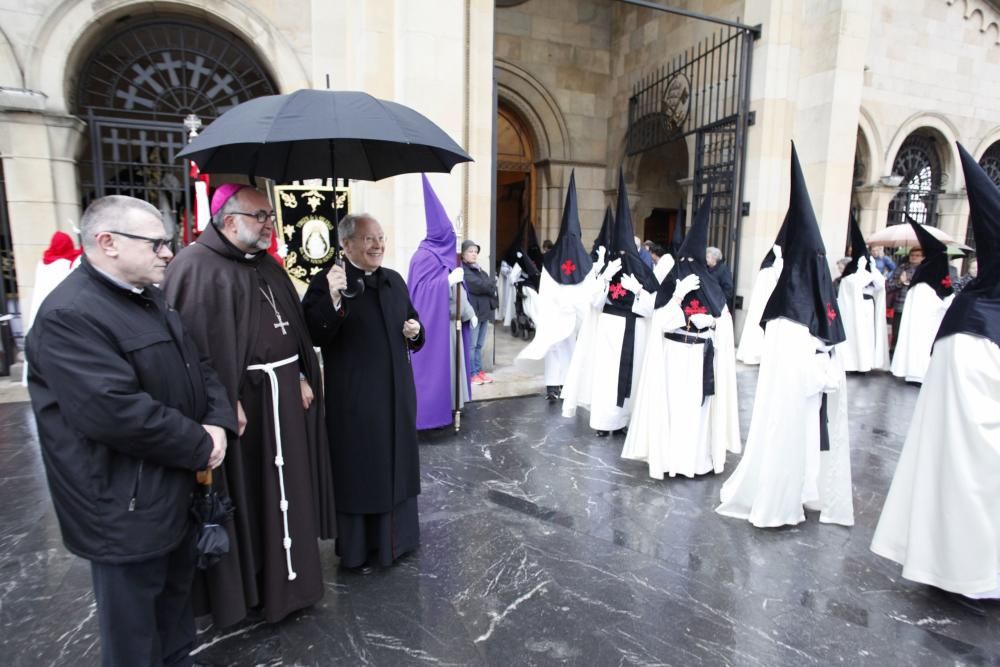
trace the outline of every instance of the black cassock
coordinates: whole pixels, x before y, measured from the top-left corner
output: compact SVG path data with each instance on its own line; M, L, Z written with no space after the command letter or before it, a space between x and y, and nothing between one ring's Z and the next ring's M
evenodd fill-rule
M322 406L319 367L294 287L282 268L264 252L247 257L210 225L196 243L184 248L169 265L164 286L169 301L179 310L185 326L209 357L234 406L239 399L249 420L243 436L229 443L226 458L216 477L218 489L232 499L236 510L229 526L231 552L196 580L196 613L211 612L218 627L230 625L243 619L250 608L260 607L266 620L274 623L296 610L313 605L323 596L323 584L317 539L334 537L333 491ZM283 465L280 477L275 464L277 452L271 384L267 373L247 367L292 358L299 358L273 369L278 383ZM299 372L305 376L317 397L308 411L302 411ZM287 509L288 529L292 544L287 554L284 547L285 525L280 505L283 483ZM276 328L275 307L287 325ZM288 557L296 578L289 580Z
M341 300L341 310L334 310L325 273L315 276L302 303L313 342L323 349L327 424L330 443L337 511L337 549L343 565L350 567L376 563L388 567L397 557L415 549L419 541L416 496L420 493L415 391L409 354L424 345L423 326L415 341L407 341L402 332L404 321L418 318L401 275L383 267L368 276L349 263L346 269L349 286L362 277L367 286L357 299Z

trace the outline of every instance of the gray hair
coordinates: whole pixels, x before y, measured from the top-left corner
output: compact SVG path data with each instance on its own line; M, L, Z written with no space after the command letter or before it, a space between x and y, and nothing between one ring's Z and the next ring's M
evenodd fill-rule
M345 239L353 238L359 220L365 219L377 221L370 213L360 212L362 213L349 214L342 219L338 224L337 230L339 239L342 245Z
M723 260L723 254L719 248L710 246L706 248L706 253L714 258L717 262Z
M120 195L110 195L95 200L89 205L81 218L79 225L82 245L84 249L92 249L97 246L96 235L102 232L115 231L124 231L129 225L129 218L131 214L136 212L152 215L162 222L162 214L157 208L148 202L128 196Z

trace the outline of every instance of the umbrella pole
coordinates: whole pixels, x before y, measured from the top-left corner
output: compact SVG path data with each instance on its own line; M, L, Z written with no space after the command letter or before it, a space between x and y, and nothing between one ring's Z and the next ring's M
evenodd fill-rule
M196 479L198 483L204 486L211 486L213 482L212 479L212 471L210 468L205 470L199 471L196 472Z
M343 252L340 244L339 231L340 216L339 213L339 207L336 202L337 180L335 172L334 143L332 139L328 141L328 147L330 159L330 170L334 201L334 263L343 268L344 267ZM345 299L353 299L363 294L365 287L364 282L360 277L356 281L356 289L352 291L345 290L341 290L341 296Z
M461 356L463 348L461 312L461 283L455 285L456 293L456 311L455 328L456 332L455 355L455 370L454 374L455 380L454 417L454 430L456 434L460 431L461 421L461 402L462 362Z

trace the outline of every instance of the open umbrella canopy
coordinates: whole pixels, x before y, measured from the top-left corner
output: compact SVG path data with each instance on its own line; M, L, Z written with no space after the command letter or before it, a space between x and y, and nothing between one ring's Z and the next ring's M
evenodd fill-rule
M247 101L228 111L213 122L177 156L195 161L202 172L243 174L269 178L280 183L310 178L346 178L373 181L405 173L448 172L459 162L471 161L471 157L438 126L421 114L401 104L377 99L363 92L302 89L286 95L265 96Z
M870 246L907 247L919 247L920 244L915 233L909 224L895 224L887 227L869 236L866 243ZM927 225L920 225L934 237L946 244L952 244L963 250L969 250L970 248L958 242L946 233L934 227Z

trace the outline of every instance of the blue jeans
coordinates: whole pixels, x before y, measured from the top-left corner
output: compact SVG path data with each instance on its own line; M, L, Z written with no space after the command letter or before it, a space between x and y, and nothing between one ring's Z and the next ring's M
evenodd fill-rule
M473 347L470 373L473 377L482 371L482 350L486 337L489 322L485 320L480 320L477 327L471 331L471 340Z

